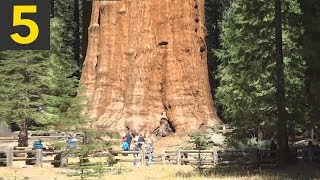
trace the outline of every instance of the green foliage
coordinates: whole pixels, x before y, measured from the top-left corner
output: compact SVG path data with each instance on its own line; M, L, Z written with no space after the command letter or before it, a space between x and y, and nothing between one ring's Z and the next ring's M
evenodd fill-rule
M45 61L48 57L48 51L6 51L2 53L0 61L0 98L2 103L0 105L0 119L8 124L13 124L22 125L25 121L28 124L34 123L38 123L42 121L41 110L42 105L40 102L44 90L43 85L39 76L44 75L46 68L44 64Z
M210 139L205 132L199 131L200 132L195 132L191 133L188 135L190 138L189 143L193 144L194 145L194 149L199 150L203 150L207 149L212 146L212 141L211 143Z
M256 149L265 150L269 150L271 142L268 140L258 140L255 138L247 138L241 141L238 141L238 138L232 138L228 137L228 148L233 149L244 149L242 150L251 149Z
M103 175L106 171L107 170L103 167L105 166L102 162L99 162L95 163L82 163L78 165L75 165L69 166L70 169L75 170L75 173L69 175L74 177L78 177L82 180L90 178L101 179Z
M66 41L68 38L68 30L61 28L68 25L63 18L58 16L51 21L51 48L50 55L46 63L47 68L46 75L41 77L41 79L46 88L45 94L43 96L42 102L44 105L44 110L43 115L45 120L51 122L45 127L48 129L53 129L63 131L79 131L80 126L87 122L88 118L81 113L85 106L82 102L86 99L83 97L77 96L78 91L78 78L74 75L78 68L71 52L72 48Z
M11 125L12 124L22 126L25 122L28 128L38 129L40 128L46 130L50 129L61 130L76 130L88 120L80 113L84 107L83 102L84 98L77 96L78 88L78 79L74 75L78 68L76 62L74 62L74 55L72 51L72 29L67 29L72 26L72 15L64 16L61 14L51 20L51 47L50 51L8 51L0 52L0 99L2 102L0 105L0 117L1 121ZM64 6L56 4L56 8L61 12L67 13L70 10ZM56 1L65 5L66 1Z
M59 29L61 41L62 44L59 45L62 47L59 51L63 54L67 54L72 59L74 59L75 54L73 47L74 42L76 37L75 38L74 30L76 25L75 24L73 12L74 12L74 0L55 0L55 20L59 19Z
M101 178L102 175L107 171L106 166L106 164L101 162L89 162L89 157L97 155L101 152L108 150L111 150L111 146L115 144L115 143L111 141L106 141L102 139L105 137L111 138L109 137L114 135L113 133L100 131L98 132L94 130L88 129L83 129L83 141L81 145L80 145L78 149L69 149L68 152L70 154L76 154L79 158L79 163L70 166L71 169L75 169L78 173L72 175L75 176L79 176L81 179L85 179L89 177L94 177ZM110 153L107 157L107 163L108 166L112 166L117 163L117 162L111 154Z
M199 132L194 132L189 134L190 139L189 143L193 144L196 150L204 150L209 148L213 146L211 141L210 140L210 139L206 133L201 131ZM195 158L197 161L197 162L194 167L194 168L198 173L203 174L204 168L204 161L206 158L202 155L199 152Z
M275 50L274 11L274 1L269 0L265 1L249 1L233 0L230 9L226 10L221 26L222 32L221 36L222 46L221 50L216 51L216 55L220 58L220 64L218 68L218 77L221 83L217 89L216 98L219 104L223 106L224 110L224 115L236 128L233 137L239 139L248 138L259 130L263 130L270 134L275 130L277 113L276 111L275 64L274 54ZM302 36L303 31L301 27L301 11L296 0L283 0L283 46L285 70L286 110L288 114L289 124L294 129L305 117L304 76L306 62L302 57L300 40Z

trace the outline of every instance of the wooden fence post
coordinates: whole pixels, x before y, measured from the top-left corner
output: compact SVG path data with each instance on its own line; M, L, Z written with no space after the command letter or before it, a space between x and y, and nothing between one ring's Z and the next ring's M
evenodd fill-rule
M177 165L181 165L181 154L180 150L177 150Z
M223 124L223 133L226 133L226 124Z
M6 152L6 166L8 167L12 167L13 161L13 147L9 147Z
M146 165L145 162L145 152L143 150L140 152L141 156L141 163L142 165Z
M43 156L42 149L36 149L36 161L35 166L38 167L42 167L43 160Z
M161 156L161 161L164 162L165 162L165 157L166 157L164 152Z
M214 150L213 155L213 160L215 167L218 163L218 154L217 150Z

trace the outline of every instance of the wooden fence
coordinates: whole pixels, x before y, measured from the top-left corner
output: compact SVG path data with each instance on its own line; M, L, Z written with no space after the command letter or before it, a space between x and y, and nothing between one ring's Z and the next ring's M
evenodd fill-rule
M251 150L183 150L179 150L175 151L165 151L164 153L152 154L152 161L148 161L147 157L151 155L143 151L109 151L99 155L100 156L104 156L113 155L116 162L128 162L132 163L135 162L143 165L162 164L185 165L193 165L200 164L205 166L209 166L216 167L214 166L225 167L257 167L274 166L278 163L276 157L271 157L272 153L276 153L271 151ZM41 149L33 150L13 150L13 148L9 148L5 150L0 150L0 165L5 165L8 167L12 167L14 161L26 161L35 160L35 167L42 167L44 163L50 163L54 162L61 163L61 159L44 160L42 156L53 155L57 155L63 152L62 151L52 152L45 152ZM26 156L27 153L31 153L36 155L34 157L30 157ZM25 153L24 157L15 157L16 154L21 154ZM135 158L134 158L133 154L139 155Z
M229 124L222 124L220 125L216 125L213 127L211 128L213 129L215 133L223 133L221 134L231 132L235 129Z
M115 157L116 161L121 162L136 162L140 163L144 165L155 164L163 164L186 165L193 165L200 164L206 166L233 167L237 166L240 167L271 167L277 165L277 159L275 156L276 151L262 150L179 150L175 151L165 151L164 153L152 154L153 158L154 159L150 162L145 158L149 155L142 151L129 151L111 152ZM132 159L127 159L119 158L121 154L125 155L132 154ZM139 154L137 159L133 159L133 154Z
M113 155L116 162L127 163L131 163L135 162L141 165L169 164L176 165L200 165L206 168L244 168L248 169L257 168L275 168L278 162L276 151L251 149L249 150L186 150L166 151L163 153L156 153L150 155L153 156L153 160L149 162L147 158L150 154L143 151L109 151L95 155L101 157L105 157L109 155ZM68 157L64 151L46 152L41 149L35 150L19 148L18 149L8 148L4 150L0 150L0 166L12 167L14 161L34 161L33 165L36 167L43 167L43 163L57 163L53 166L58 167L63 164L68 165ZM297 159L297 153L303 154L301 149L295 149L290 151L291 159ZM319 152L311 160L315 162L320 162L320 155ZM132 156L135 154L139 155L136 157ZM28 155L33 154L33 157Z
M44 156L53 155L57 155L62 153L64 151L45 152L41 149L32 150L30 149L19 149L15 150L11 147L4 150L0 150L0 165L10 167L14 166L13 165L13 161L35 161L35 163L30 163L33 164L37 167L42 167L43 165L43 163L52 163L54 162L61 163L61 160L49 159L51 160L44 160L43 158ZM22 155L22 157L17 157L18 154Z
M68 136L66 135L58 135L42 136L28 135L28 139L64 139L64 140L68 138ZM14 133L10 133L12 134L1 134L0 139L0 141L17 141L19 137L18 134Z

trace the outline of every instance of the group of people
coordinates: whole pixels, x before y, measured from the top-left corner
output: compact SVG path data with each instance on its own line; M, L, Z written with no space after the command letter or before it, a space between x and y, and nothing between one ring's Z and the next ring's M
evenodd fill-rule
M77 147L77 145L78 139L75 138L71 136L70 135L66 141L68 150L69 149L76 149ZM44 150L48 149L48 146L44 143L43 142L41 139L36 139L33 144L33 149L42 149Z
M146 142L144 138L140 132L136 137L135 135L134 139L130 132L126 132L128 133L122 138L122 150L125 151L129 151L130 149L131 142L133 141L134 145L132 149L133 151L137 151L137 153L133 154L135 159L133 166L134 164L134 166L138 165L137 160L139 155L138 151L145 151L146 153L146 158L148 159L148 163L152 162L153 158L153 147L151 139ZM125 156L128 154L124 154Z

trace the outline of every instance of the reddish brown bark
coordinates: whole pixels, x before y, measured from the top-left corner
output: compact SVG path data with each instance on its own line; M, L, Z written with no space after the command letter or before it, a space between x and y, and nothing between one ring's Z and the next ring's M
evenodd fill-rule
M182 1L166 0L160 1L156 0L134 1L126 1L93 1L91 23L89 28L88 49L82 72L81 84L86 88L83 94L89 97L89 107L85 110L95 121L92 126L98 128L124 131L127 127L134 133L141 132L145 134L152 134L159 126L162 112L164 112L178 134L198 129L207 125L220 124L221 120L217 117L213 103L208 80L207 61L207 51L205 43L204 6L204 0L186 0Z

